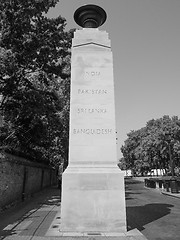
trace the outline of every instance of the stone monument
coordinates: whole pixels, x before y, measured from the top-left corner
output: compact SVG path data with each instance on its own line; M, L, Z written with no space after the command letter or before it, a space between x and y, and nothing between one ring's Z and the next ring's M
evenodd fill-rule
M124 187L124 175L117 166L116 145L115 109L114 96L113 62L111 48L111 44L107 33L98 29L106 20L106 13L101 7L94 5L85 5L76 10L74 17L75 21L84 28L75 32L74 38L72 44L71 79L70 119L69 166L63 174L62 186L61 231L68 232L85 232L89 233L98 232L126 232L125 194Z

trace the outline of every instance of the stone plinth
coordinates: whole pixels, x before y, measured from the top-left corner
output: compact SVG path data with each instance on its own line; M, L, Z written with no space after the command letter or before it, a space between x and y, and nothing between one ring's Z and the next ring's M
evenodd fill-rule
M62 209L62 229L67 232L71 231L78 232L125 232L125 219L124 198L124 194L123 175L120 174L118 169L114 168L78 168L78 170L75 168L69 168L64 175L63 182L63 189L65 190L65 194L63 198L65 205Z
M73 232L121 232L126 231L125 197L124 188L124 176L117 166L116 143L115 111L114 94L113 63L110 42L108 35L105 31L100 31L95 28L83 28L85 29L76 31L73 41L72 52L71 79L70 123L69 165L63 176L61 220L62 218L62 231Z

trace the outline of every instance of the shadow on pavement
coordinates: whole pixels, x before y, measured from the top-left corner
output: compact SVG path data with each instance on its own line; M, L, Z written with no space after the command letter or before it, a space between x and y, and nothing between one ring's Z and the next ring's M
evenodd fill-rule
M128 229L129 230L136 228L140 231L144 230L144 225L145 225L158 219L164 216L169 214L173 205L168 204L154 203L152 204L147 204L143 206L131 206L126 208L127 219L127 223Z
M125 194L125 199L126 201L129 200L135 199L134 195L132 198L132 195L142 194L138 192L134 192L134 193L130 191L126 191Z
M134 186L130 186L132 185L136 185L136 188L138 188L138 185L141 185L145 183L139 181L135 181L131 179L126 179L125 182L125 189L128 190L134 189Z
M134 181L134 182L128 179L128 182L126 179L125 190L125 199L127 200L134 199L134 196L132 195L142 194L141 192L137 191L136 191L130 186L133 184L140 184L142 185L142 183L140 182L135 181L137 182Z
M125 179L125 183L128 184L141 184L143 182L141 181L137 181L139 180L134 181L134 179Z
M43 216L40 216L37 211L41 209L41 213L45 212L47 207L54 206L60 206L60 190L55 187L51 187L53 188L48 188L34 195L32 198L28 199L21 203L5 211L0 213L0 240L4 240L7 236L11 236L14 235L14 237L23 230L24 226L24 223L33 220L33 222L38 224L38 223Z

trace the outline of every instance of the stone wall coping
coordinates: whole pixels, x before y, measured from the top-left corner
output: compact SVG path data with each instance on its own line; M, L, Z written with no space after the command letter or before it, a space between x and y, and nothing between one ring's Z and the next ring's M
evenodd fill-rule
M0 152L0 161L5 160L3 161L7 161L17 164L27 166L41 168L50 169L54 169L53 167L43 164L35 162L30 161L24 158L17 156L7 153L3 152Z

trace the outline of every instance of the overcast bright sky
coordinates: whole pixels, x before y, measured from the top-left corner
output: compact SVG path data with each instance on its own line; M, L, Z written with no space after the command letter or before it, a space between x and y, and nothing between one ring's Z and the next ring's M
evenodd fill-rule
M180 22L180 0L89 0L60 0L56 7L51 9L48 14L49 17L56 17L59 15L66 18L67 22L67 30L71 28L81 28L73 21L73 14L77 8L85 4L95 4L104 8L108 16L106 23L99 30L106 30L109 34L111 41L114 63L114 77L115 89L116 111L116 121L118 136L118 158L122 156L119 149L127 137L127 133L131 130L135 130L145 126L148 120L162 117L163 115L180 116Z

